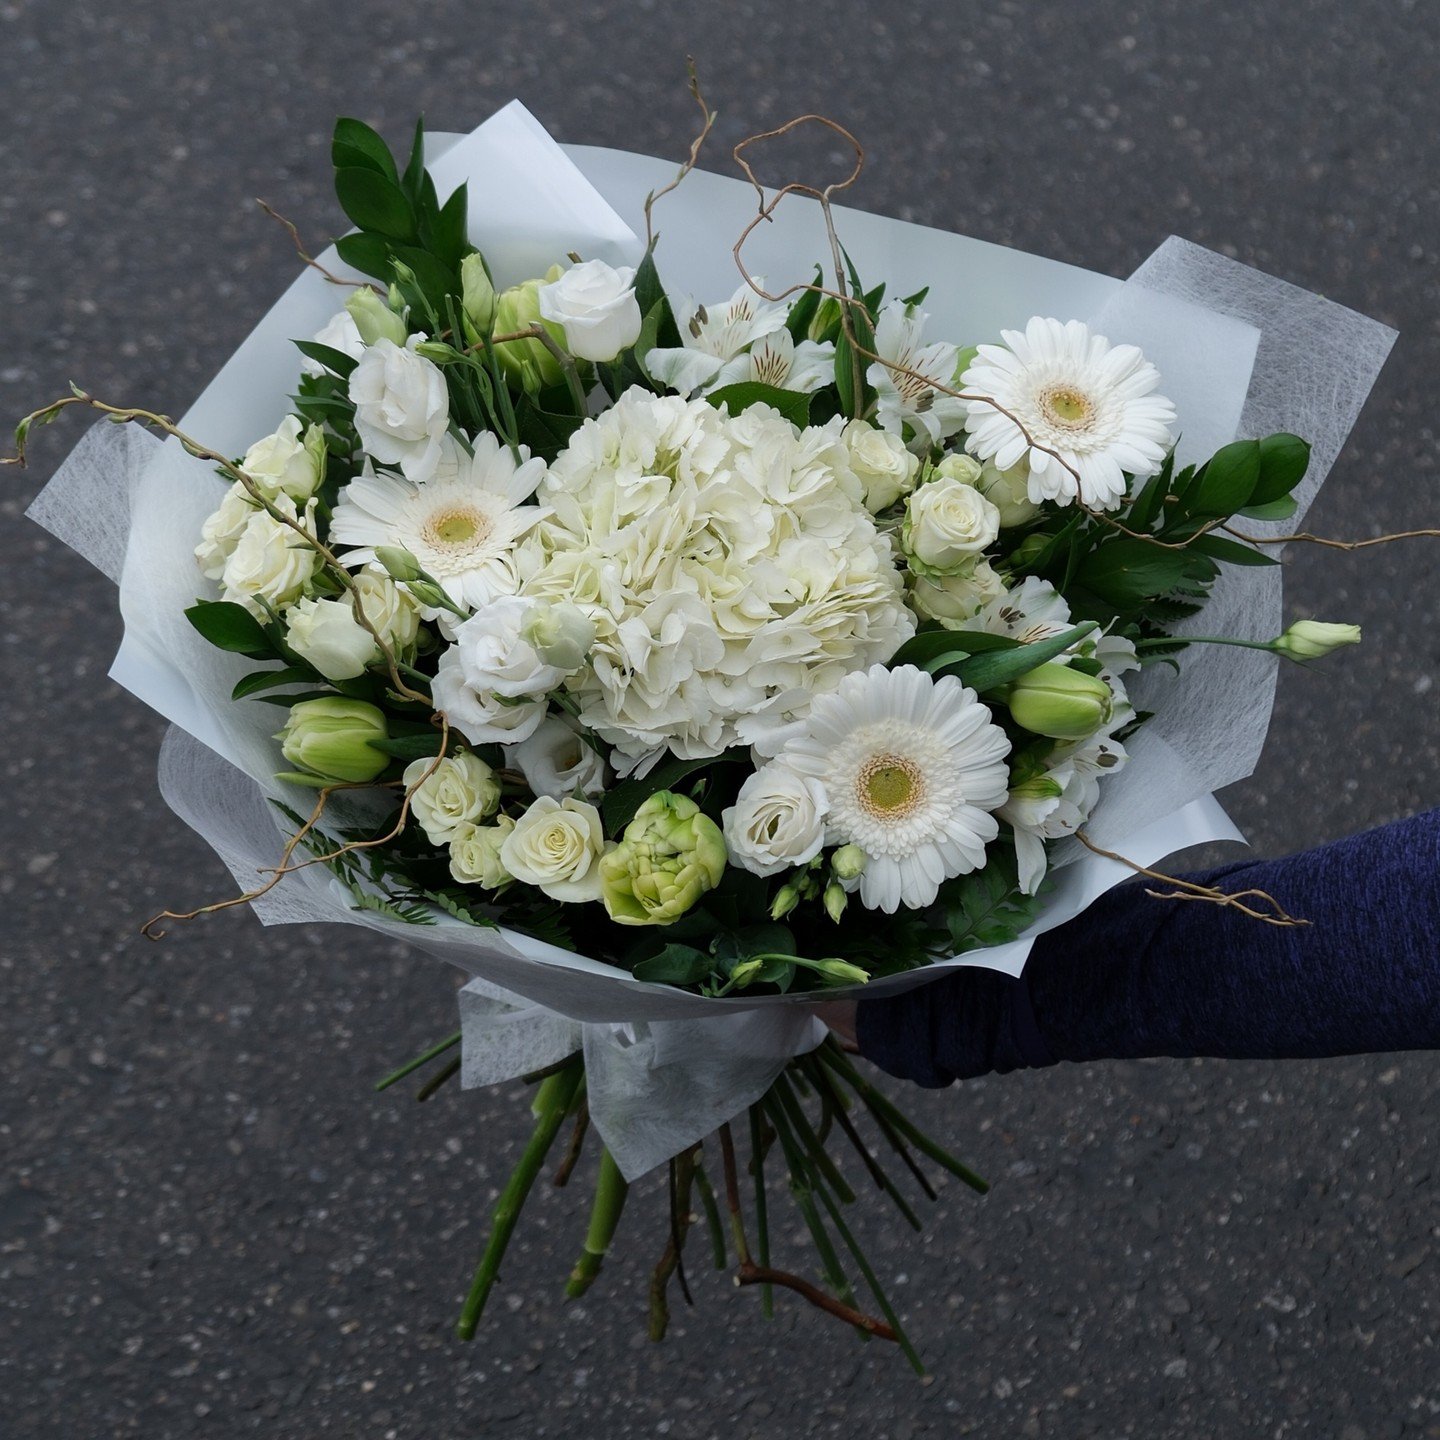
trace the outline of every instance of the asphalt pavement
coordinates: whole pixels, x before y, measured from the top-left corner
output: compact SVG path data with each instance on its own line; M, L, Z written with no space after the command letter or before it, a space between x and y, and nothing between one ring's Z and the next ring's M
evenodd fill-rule
M77 424L38 437L32 469L0 477L4 657L0 898L0 1432L9 1437L211 1437L754 1436L1327 1437L1440 1436L1440 1058L1408 1054L1286 1064L1165 1061L1071 1067L974 1083L910 1103L996 1184L984 1202L950 1186L919 1242L871 1212L859 1225L936 1375L921 1386L888 1347L861 1345L797 1302L764 1324L754 1298L705 1273L663 1347L643 1340L643 1291L662 1211L643 1187L605 1279L581 1305L558 1299L584 1223L582 1195L548 1192L528 1212L489 1325L469 1348L449 1334L494 1194L527 1130L519 1091L373 1094L373 1078L453 1027L452 976L434 961L360 933L263 930L244 913L177 928L157 947L135 933L154 910L214 899L229 877L158 799L152 772L162 724L104 676L120 631L111 585L21 517L25 505L79 433ZM18 416L68 384L180 414L295 272L288 241L251 199L266 196L319 245L343 224L328 185L328 133L337 112L361 115L398 143L421 108L434 128L464 130L516 95L559 137L680 157L694 129L683 58L693 52L719 120L710 165L744 135L810 110L835 116L862 137L870 159L854 203L1124 275L1173 231L1397 325L1402 337L1310 522L1319 533L1355 538L1440 523L1440 10L1422 0L931 5L458 4L0 0L0 416ZM1289 851L1440 803L1438 541L1349 554L1297 548L1287 561L1289 613L1362 623L1364 647L1284 676L1263 764L1225 799L1261 853ZM822 144L797 157L810 174L836 161Z

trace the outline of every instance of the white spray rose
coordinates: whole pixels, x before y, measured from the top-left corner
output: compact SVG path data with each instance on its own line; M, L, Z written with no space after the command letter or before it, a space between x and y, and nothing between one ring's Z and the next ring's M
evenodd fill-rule
M560 799L574 794L597 795L606 790L608 767L603 756L582 739L578 728L568 717L547 716L531 737L506 751L507 763L518 767L534 794Z
M635 272L632 267L613 268L597 259L572 266L552 283L540 287L537 297L541 317L563 328L568 348L575 357L594 362L611 360L638 339L643 322L633 285Z
M380 658L380 650L370 632L356 619L352 596L346 595L333 599L301 600L287 615L287 645L331 681L355 678ZM378 567L368 567L353 578L366 617L391 651L404 652L417 640L420 619L418 602Z
M504 868L500 855L504 842L515 827L515 822L507 816L500 816L494 825L481 827L467 822L458 826L450 842L450 873L459 883L479 885L483 888L498 890L511 883L512 878Z
M1040 513L1041 507L1030 499L1028 486L1030 467L1028 458L1005 471L988 462L984 465L980 476L973 482L978 490L996 506L1002 530L1024 524Z
M818 854L824 841L824 822L829 803L820 781L798 775L782 761L774 761L757 770L743 783L734 806L723 811L722 824L726 846L732 861L750 872L766 878L790 867L806 864Z
M547 713L544 696L565 678L565 671L546 663L523 634L532 603L515 595L498 598L454 628L454 644L442 655L433 686L434 702L473 744L494 743L518 744L534 733Z
M402 777L410 795L411 810L430 841L438 846L450 843L464 824L476 825L496 810L500 800L500 784L491 767L470 751L436 761L433 756L416 759L407 765Z
M364 343L352 317L347 309L341 309L313 337L315 343L326 346L352 359L358 360L364 351ZM302 373L311 377L319 377L329 373L325 366L307 356L302 358L301 367Z
M920 462L906 447L900 437L859 420L853 420L844 427L842 438L849 454L851 468L864 486L864 504L872 514L879 513L913 490Z
M964 454L951 453L944 456L934 467L930 478L947 478L956 480L969 485L978 485L983 473L983 466L971 456Z
M319 426L311 425L302 429L300 420L292 414L286 418L274 433L250 446L239 466L254 482L267 500L283 493L299 504L308 500L323 483L327 454L323 432Z
M220 506L203 524L201 542L194 551L201 573L208 579L220 581L229 558L252 517L258 513L259 508L239 481L232 484Z
M596 637L596 626L586 613L573 603L565 601L549 603L541 601L534 604L523 630L523 635L545 662L570 673L582 667Z
M983 606L1005 594L1005 583L984 558L952 574L932 576L915 575L909 598L912 608L923 617L937 621L947 628L962 628Z
M255 508L224 566L221 577L222 599L243 605L259 619L267 618L261 599L278 611L294 604L321 563L319 555L300 535L259 507ZM302 518L291 498L281 493L272 503L284 515L299 522L313 536L315 500L309 501Z
M436 470L449 423L449 394L441 370L414 350L423 337L412 334L403 348L382 337L367 348L349 379L349 396L355 407L355 425L364 449L379 463L399 466L406 478L418 484L430 478Z
M908 499L901 542L914 570L922 574L946 574L962 568L996 539L999 529L999 510L970 484L951 476L942 476L924 484Z
M566 903L599 900L601 892L600 858L605 848L600 812L591 804L573 799L557 800L552 797L540 797L532 804L505 839L500 850L500 861L512 877L537 887L553 899Z

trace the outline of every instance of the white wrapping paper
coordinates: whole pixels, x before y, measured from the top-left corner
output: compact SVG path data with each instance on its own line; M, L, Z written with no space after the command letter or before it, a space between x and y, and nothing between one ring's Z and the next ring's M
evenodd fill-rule
M1240 433L1289 429L1313 439L1316 456L1301 499L1313 499L1394 338L1383 326L1175 239L1126 282L920 226L836 208L837 227L862 274L901 295L929 283L933 333L966 345L1041 313L1094 319L1114 342L1137 342L1159 366L1181 417L1182 458L1201 457ZM583 1047L592 1118L629 1179L692 1144L763 1093L788 1058L816 1045L824 1032L800 997L710 999L636 981L624 971L510 931L482 931L441 916L434 927L413 927L352 907L349 895L319 866L288 876L254 906L264 924L311 921L361 924L422 948L476 977L461 991L464 1084L489 1084L544 1067ZM307 810L314 797L274 781L278 708L228 700L233 680L249 666L206 645L181 614L203 587L191 557L202 522L220 501L222 483L176 444L102 423L86 436L29 511L32 516L118 582L126 632L111 675L173 723L159 762L163 797L214 848L246 890L279 855L283 823L268 798ZM431 168L442 196L469 180L472 236L505 284L538 272L569 251L634 264L644 195L673 178L673 163L590 147L559 148L516 102L466 137L435 137ZM1259 755L1273 695L1273 659L1230 648L1196 647L1178 680L1150 671L1136 688L1137 702L1159 713L1130 743L1131 765L1109 781L1089 828L1100 842L1146 865L1190 844L1240 837L1210 793L1250 773ZM184 430L221 453L240 454L285 415L299 360L289 341L316 333L344 298L316 272L307 269L272 308L180 423ZM718 300L737 285L729 246L755 212L754 191L739 181L696 171L657 207L658 265L668 289ZM1066 921L1130 871L1083 850L1062 870L1044 916L1022 940L864 987L870 997L928 982L955 965L984 965L1018 975L1035 934ZM747 250L747 264L774 289L808 278L827 249L816 206L790 198ZM1279 570L1226 569L1202 618L1206 630L1267 637L1279 631ZM332 250L321 263L344 274Z

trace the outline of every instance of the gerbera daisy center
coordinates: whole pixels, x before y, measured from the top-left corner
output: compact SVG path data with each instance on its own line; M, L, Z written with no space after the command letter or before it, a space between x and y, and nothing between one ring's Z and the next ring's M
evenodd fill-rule
M1077 430L1087 427L1094 417L1095 407L1090 398L1078 389L1064 385L1052 385L1043 390L1039 397L1040 406L1047 419L1059 427Z
M915 762L903 756L888 754L873 757L864 764L857 778L856 790L858 802L866 813L875 818L893 820L912 813L923 801L925 788L922 772Z
M490 518L478 510L466 507L442 511L430 517L426 526L427 538L438 547L454 550L467 549L484 542L491 530Z

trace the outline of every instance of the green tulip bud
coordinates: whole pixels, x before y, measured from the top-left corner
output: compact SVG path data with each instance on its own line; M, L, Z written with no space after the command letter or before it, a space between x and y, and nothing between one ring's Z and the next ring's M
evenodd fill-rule
M1097 732L1110 721L1113 711L1113 694L1103 680L1057 662L1050 662L1039 666L1013 683L1004 697L1015 723L1034 734L1062 740L1081 740Z
M1051 543L1053 537L1040 533L1031 533L1007 556L1006 565L1015 570L1022 570L1036 560Z
M638 809L618 845L599 860L603 899L611 920L627 925L670 924L691 909L702 895L719 884L727 863L727 850L719 827L690 799L663 790L649 797Z
M477 335L488 333L496 315L496 293L480 252L472 252L461 261L460 274L462 285L462 308L465 317L474 328Z
M540 325L547 331L561 349L566 345L562 326L542 320L537 294L543 285L551 283L563 273L559 265L552 267L545 277L526 281L501 293L495 303L494 330L501 335L509 335ZM563 375L561 365L549 348L538 338L527 338L522 340L508 340L495 346L495 352L510 378L532 394L561 382Z
M283 756L301 771L325 781L363 783L373 780L388 766L391 757L368 742L389 738L384 713L370 703L334 696L300 702L292 707L285 725L275 738L281 742Z
M831 857L831 871L841 881L858 879L864 872L867 862L867 857L862 849L854 844L847 844L838 848Z
M823 897L823 902L826 912L833 922L839 924L848 902L848 896L841 884L837 881L832 881L826 886Z
M370 288L366 286L354 291L346 302L346 306L364 343L369 346L384 338L401 347L406 343L408 331L403 319Z
M1297 621L1272 642L1270 648L1283 657L1297 661L1318 659L1343 646L1360 643L1362 629L1356 625L1310 621Z

